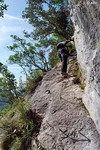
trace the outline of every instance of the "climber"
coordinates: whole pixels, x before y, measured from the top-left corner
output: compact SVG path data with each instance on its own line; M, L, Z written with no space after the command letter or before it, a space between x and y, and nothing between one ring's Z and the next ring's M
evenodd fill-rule
M70 40L67 40L63 42L58 43L57 46L58 55L62 63L61 72L62 76L63 74L65 78L66 77L68 76L67 71L67 61L69 56L73 56L73 55L69 53L68 48L69 47L73 47L70 45L66 45L68 44L72 41L74 41L74 40L73 36Z

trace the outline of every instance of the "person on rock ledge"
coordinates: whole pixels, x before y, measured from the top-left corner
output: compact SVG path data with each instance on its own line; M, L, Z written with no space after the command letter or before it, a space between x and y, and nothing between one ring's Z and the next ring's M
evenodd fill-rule
M67 77L68 76L67 71L67 61L69 56L74 56L71 54L70 53L68 49L68 47L73 47L71 45L67 45L72 41L74 41L74 37L73 37L69 40L67 40L63 42L58 43L57 46L58 55L62 63L61 72L61 74L65 77Z

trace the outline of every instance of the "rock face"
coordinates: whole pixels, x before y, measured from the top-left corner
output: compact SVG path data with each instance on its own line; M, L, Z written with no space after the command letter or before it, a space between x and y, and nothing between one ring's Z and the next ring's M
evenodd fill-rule
M83 92L79 87L78 85L73 83L73 79L76 77L71 77L64 79L62 78L60 74L60 70L61 66L58 67L48 72L43 79L41 85L38 87L33 95L30 100L31 105L33 110L35 109L37 113L43 116L43 120L41 126L39 134L37 138L40 144L41 143L42 147L46 149L47 150L100 150L100 137L95 127L95 125L89 115L82 102L82 98ZM31 145L31 150L37 150L38 148L33 136L32 147Z
M100 134L100 0L70 0L70 2L72 10L71 14L72 16L72 20L74 24L75 30L75 40L78 57L78 61L83 74L86 80L86 85L85 92L84 96L83 101L90 114L90 115L94 121L98 131Z

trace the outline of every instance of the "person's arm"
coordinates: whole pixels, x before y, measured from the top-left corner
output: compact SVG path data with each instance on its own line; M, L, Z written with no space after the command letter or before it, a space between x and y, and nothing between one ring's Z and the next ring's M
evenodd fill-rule
M76 56L77 54L77 52L75 51L71 53L70 54L70 51L68 55L71 56Z
M72 41L74 40L69 39L71 40L68 40L61 42L57 44L57 49L67 46L65 45Z
M69 53L69 56L75 56L73 54Z
M65 45L69 43L71 40L66 40L64 43Z
M69 40L64 41L64 43L65 45L72 41L74 41L74 38L73 37Z

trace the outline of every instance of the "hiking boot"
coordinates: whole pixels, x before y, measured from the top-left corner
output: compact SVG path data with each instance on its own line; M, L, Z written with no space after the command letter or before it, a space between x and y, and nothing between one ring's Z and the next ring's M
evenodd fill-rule
M65 75L62 77L67 78L68 78L68 75Z
M61 74L67 76L68 74L64 72L61 72Z
M64 78L68 78L70 76L66 73L63 72L61 73Z

